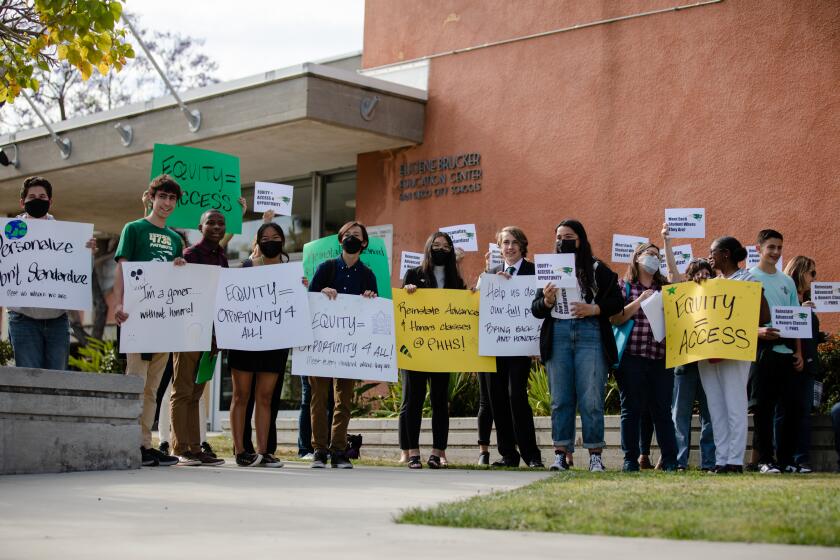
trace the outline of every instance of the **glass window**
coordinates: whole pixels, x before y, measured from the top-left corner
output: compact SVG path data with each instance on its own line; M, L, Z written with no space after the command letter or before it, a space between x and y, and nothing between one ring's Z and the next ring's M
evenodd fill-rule
M351 171L327 176L325 180L323 236L337 234L338 230L347 222L355 220L356 213L355 209L356 203L356 171Z

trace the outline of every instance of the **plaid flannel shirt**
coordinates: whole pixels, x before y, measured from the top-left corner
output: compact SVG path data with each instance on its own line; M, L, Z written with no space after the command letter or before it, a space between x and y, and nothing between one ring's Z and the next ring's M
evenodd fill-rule
M632 318L635 322L625 349L631 355L651 359L665 359L665 343L655 341L649 321L640 307ZM648 289L639 283L630 282L630 291L629 298L625 297L625 304L632 302ZM619 280L622 295L626 296L625 280ZM650 288L660 291L662 287L655 284Z

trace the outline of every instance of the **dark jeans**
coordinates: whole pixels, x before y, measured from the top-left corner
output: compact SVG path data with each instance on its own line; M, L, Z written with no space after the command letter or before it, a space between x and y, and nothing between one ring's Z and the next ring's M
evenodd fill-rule
M621 408L621 443L626 461L637 462L640 454L639 446L642 417L650 411L662 456L663 466L668 467L676 465L676 443L674 427L670 413L673 390L673 371L665 368L665 361L642 358L625 353L616 375L620 392Z
M479 372L477 375L479 386L479 406L477 415L478 445L489 445L493 423L493 416L490 399L489 377L494 374L487 372Z
M840 403L835 403L832 408L830 413L833 427L835 449L837 456L838 467L840 470Z
M299 418L298 455L301 457L314 452L312 445L312 432L310 411L311 395L311 387L308 376L301 376L301 398ZM327 409L328 413L328 425L331 425L334 411L334 393L331 386L329 396Z
M444 373L434 373L411 371L404 371L403 400L399 418L400 432L405 431L405 440L403 449L418 449L421 429L423 406L425 400L427 382L430 386L429 392L432 411L432 417L433 449L445 450L448 442L449 419L448 400L450 374Z
M802 372L794 374L793 384L799 399L798 418L797 428L794 435L793 448L793 464L810 463L811 433L811 413L813 406L814 377L808 373ZM774 424L775 441L777 449L779 444L778 435L784 431L786 421L783 407L777 406Z
M280 405L281 395L284 383L285 371L285 365L288 358L288 349L283 351L282 364L282 371L284 372L279 374L272 395L270 407L270 413L266 452L270 454L275 454L277 449L277 436L276 421ZM252 384L249 398L246 410L245 420L243 428L243 443L245 450L249 453L256 453L252 441L252 420L255 404L256 382L258 374L256 372L252 377Z
M531 361L529 357L496 357L497 373L488 375L489 391L492 414L496 427L498 451L503 457L516 458L520 456L526 461L541 461L540 451L536 443L533 413L528 400L528 385Z
M650 456L652 441L654 433L654 426L653 417L650 411L642 411L640 427L640 442L639 440L640 454L643 455Z
M793 367L792 354L781 354L766 348L761 354L755 368L754 385L756 403L754 418L754 427L759 456L759 463L776 463L776 457L781 465L792 464L796 438L799 429L801 410L801 397L796 385L796 373ZM777 407L781 420L778 433L775 433L777 446L774 454L774 432Z

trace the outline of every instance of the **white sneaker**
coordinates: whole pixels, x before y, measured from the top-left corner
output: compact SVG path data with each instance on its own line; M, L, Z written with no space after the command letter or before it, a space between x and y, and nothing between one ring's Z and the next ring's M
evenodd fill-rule
M604 465L600 454L591 454L589 468L590 472L605 472L606 470Z
M308 453L303 456L300 457L300 460L305 461L312 461L314 458L314 453Z
M567 462L565 453L555 453L555 458L553 464L549 468L550 471L566 471L570 469Z
M781 470L775 464L769 463L761 464L758 471L762 474L780 474Z

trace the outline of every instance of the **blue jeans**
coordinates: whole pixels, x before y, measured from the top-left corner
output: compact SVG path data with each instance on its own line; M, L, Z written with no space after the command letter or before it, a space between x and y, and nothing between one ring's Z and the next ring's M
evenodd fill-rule
M663 466L668 467L676 465L676 443L673 424L670 413L673 390L673 372L665 368L665 359L659 360L643 358L625 353L616 374L620 393L621 407L621 443L625 461L637 463L640 453L640 436L642 417L649 412L652 416L658 442L662 456Z
M551 356L546 365L551 396L552 437L555 446L569 448L574 442L576 409L580 411L582 425L583 447L589 449L598 449L604 447L604 402L608 368L602 345L598 319L592 318L563 320L548 318L554 321Z
M67 370L68 366L69 346L69 321L66 313L55 319L38 320L10 310L9 315L9 333L15 356L15 363L17 367L37 368L56 370Z
M701 468L715 468L715 449L712 425L705 394L700 381L698 368L696 363L691 363L675 368L672 413L677 446L677 465L686 469L688 465L691 443L691 423L695 398L699 404L701 429L700 445L701 459Z

